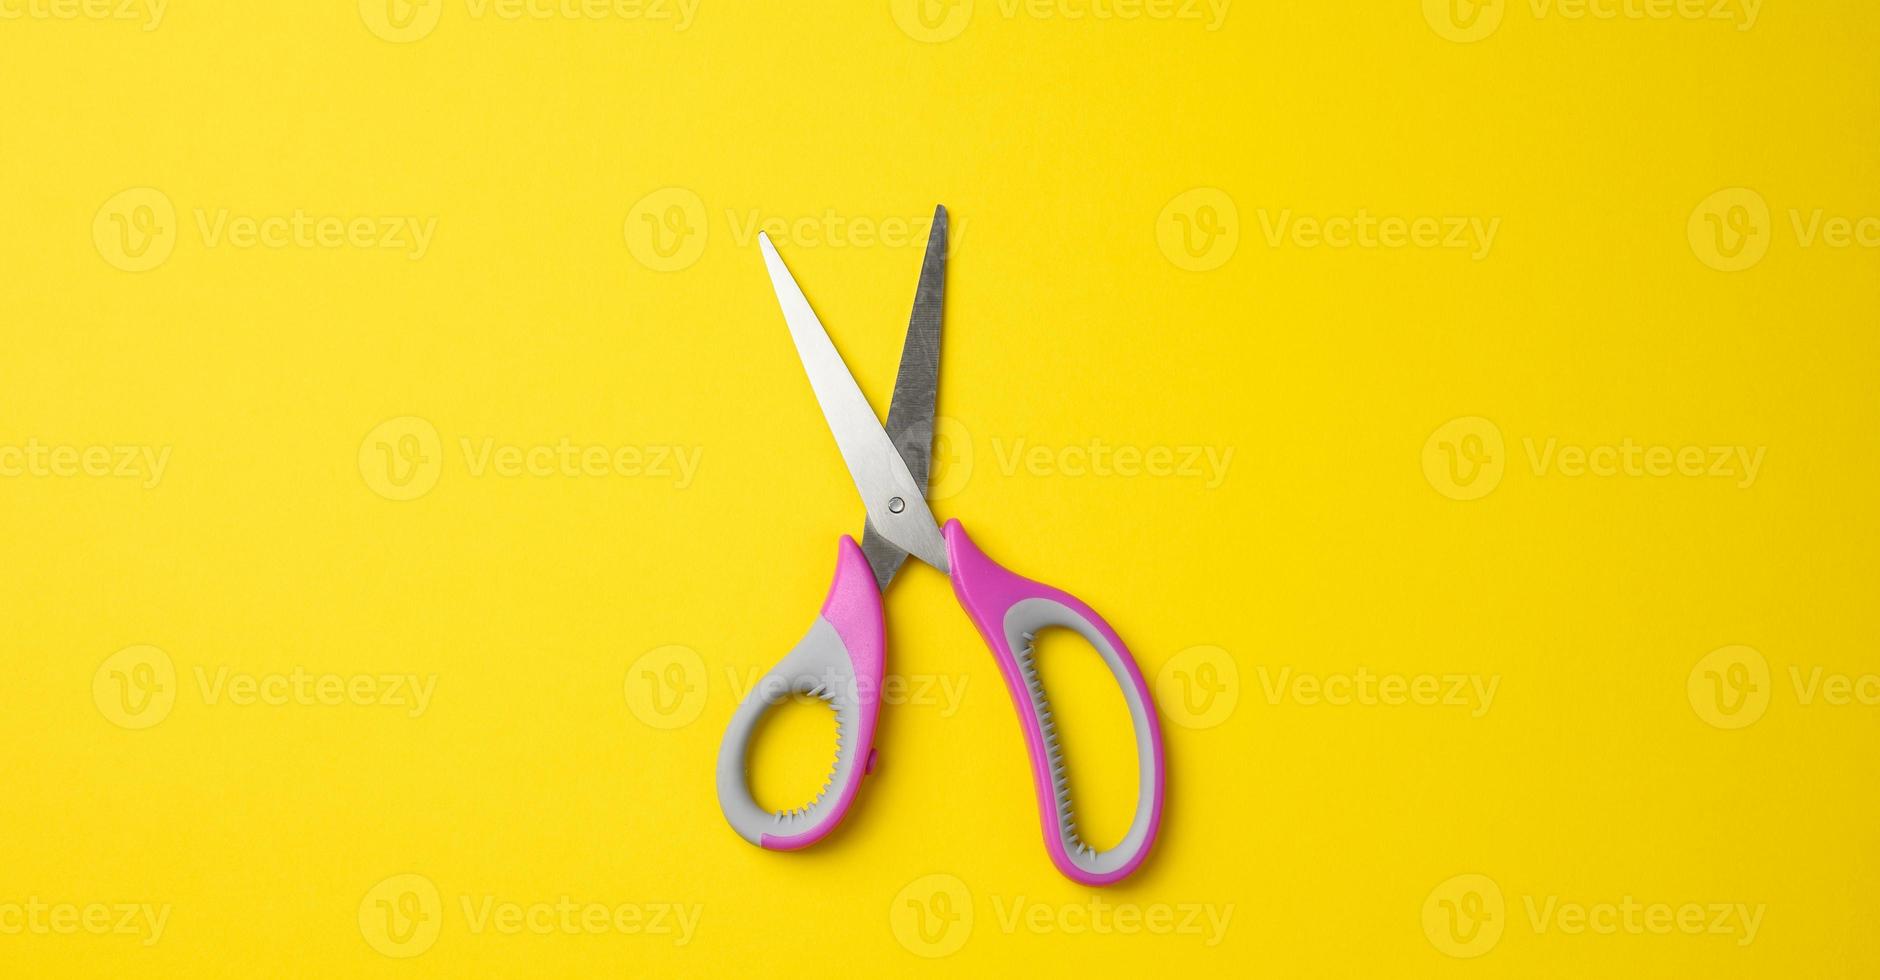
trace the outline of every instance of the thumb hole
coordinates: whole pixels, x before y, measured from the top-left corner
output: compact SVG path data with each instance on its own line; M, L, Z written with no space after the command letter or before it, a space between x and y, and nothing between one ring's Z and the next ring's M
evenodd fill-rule
M830 703L809 694L793 694L766 710L754 727L746 758L747 776L754 801L768 813L807 807L830 779L837 759L836 715Z

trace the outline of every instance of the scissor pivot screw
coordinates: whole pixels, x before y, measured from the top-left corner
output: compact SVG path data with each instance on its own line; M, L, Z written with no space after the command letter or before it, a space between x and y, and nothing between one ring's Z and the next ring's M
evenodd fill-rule
M892 497L888 503L888 507L891 513L898 514L902 513L905 508L905 501L900 497Z

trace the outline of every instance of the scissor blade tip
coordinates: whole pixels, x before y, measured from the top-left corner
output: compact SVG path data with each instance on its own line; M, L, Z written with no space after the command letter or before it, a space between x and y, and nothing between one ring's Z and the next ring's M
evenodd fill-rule
M784 267L782 258L767 234L760 232L759 237L760 254L764 257L767 266L771 269L773 276L780 270L787 274L787 268Z

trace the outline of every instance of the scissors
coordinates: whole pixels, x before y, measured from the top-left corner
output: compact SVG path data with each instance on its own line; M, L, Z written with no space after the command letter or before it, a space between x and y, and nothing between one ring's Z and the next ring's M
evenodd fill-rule
M1028 750L1046 849L1060 873L1085 885L1105 885L1121 880L1142 864L1158 831L1163 806L1164 756L1159 722L1144 679L1122 640L1092 608L1061 590L1018 576L987 557L954 519L941 530L926 501L936 403L948 222L945 207L935 208L885 430L767 235L758 240L781 309L816 398L866 509L862 542L841 536L834 578L819 613L800 642L755 685L733 714L719 752L716 777L721 808L732 828L747 841L770 850L797 850L825 838L844 817L876 759L873 746L885 656L883 593L909 554L949 575L957 599L991 651L1011 694ZM1138 771L1137 803L1132 823L1119 844L1101 851L1083 840L1077 828L1063 753L1035 657L1034 640L1041 631L1056 627L1072 630L1093 646L1120 685L1133 725ZM793 694L817 696L834 708L837 726L836 758L825 787L808 806L777 812L765 811L747 788L746 759L753 728L768 708Z

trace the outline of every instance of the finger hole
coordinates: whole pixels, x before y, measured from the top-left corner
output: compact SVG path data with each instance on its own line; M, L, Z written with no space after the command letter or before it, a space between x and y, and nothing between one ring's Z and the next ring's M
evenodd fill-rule
M1034 634L1034 656L1051 720L1047 743L1054 734L1071 793L1071 819L1078 839L1100 852L1114 847L1126 837L1137 811L1139 786L1136 737L1129 706L1114 674L1100 653L1078 633L1062 627L1051 627Z
M767 812L793 811L809 807L829 782L835 766L837 729L835 712L825 700L809 694L790 694L764 712L754 726L746 760L748 781L754 801Z

